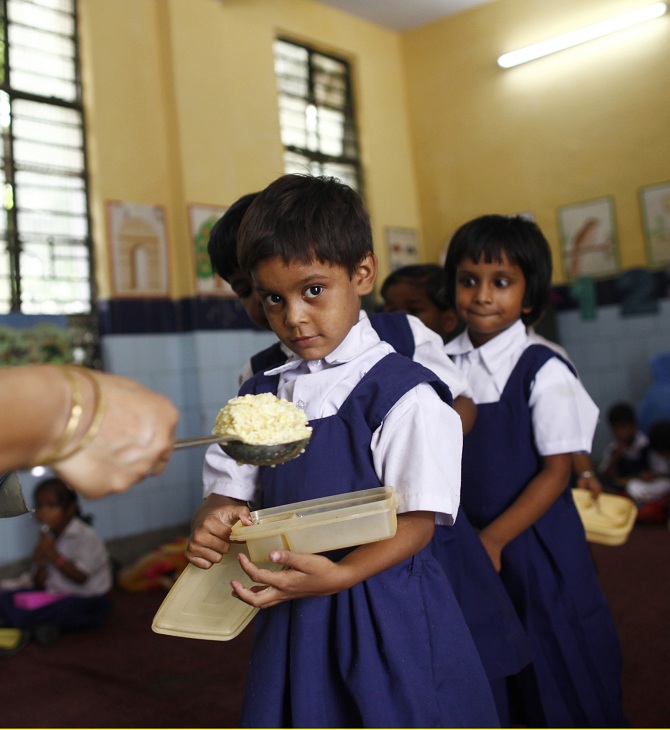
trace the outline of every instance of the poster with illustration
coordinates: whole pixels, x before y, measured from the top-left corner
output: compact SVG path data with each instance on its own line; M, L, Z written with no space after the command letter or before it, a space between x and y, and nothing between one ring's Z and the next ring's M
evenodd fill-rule
M212 228L216 222L226 211L227 207L197 204L188 205L190 232L195 263L196 289L197 294L203 296L215 296L234 297L235 295L228 283L219 276L213 272L207 247Z
M640 191L640 201L644 231L647 245L648 259L650 266L664 266L670 263L670 182L643 187Z
M559 207L559 227L561 238L561 249L563 253L566 277L570 282L585 276L604 277L617 273L619 267L615 227L613 199L607 197L595 200Z
M107 201L106 207L111 266L113 295L120 297L161 297L169 295L169 255L165 211L163 206L115 201Z
M404 266L419 263L419 253L418 234L415 229L394 227L386 227L385 231L389 255L390 270L394 271Z

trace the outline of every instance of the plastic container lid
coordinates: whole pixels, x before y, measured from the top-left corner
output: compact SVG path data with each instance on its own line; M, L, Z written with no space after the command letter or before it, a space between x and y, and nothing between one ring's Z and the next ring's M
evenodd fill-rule
M237 556L246 550L245 545L231 544L231 549L220 562L205 570L189 564L179 577L163 601L154 618L152 628L153 632L182 637L225 641L236 638L251 621L259 609L249 605L234 596L230 583L232 579L238 579L246 586L255 585L240 566ZM272 564L263 567L273 570L281 570L283 566Z

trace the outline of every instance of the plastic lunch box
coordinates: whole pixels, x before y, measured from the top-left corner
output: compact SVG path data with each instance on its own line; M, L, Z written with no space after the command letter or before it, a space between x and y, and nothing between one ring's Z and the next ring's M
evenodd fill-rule
M231 580L236 579L248 587L254 584L239 565L238 555L244 551L255 563L264 563L263 568L280 571L283 566L267 562L271 550L278 548L314 553L363 544L394 537L397 527L397 500L393 487L381 487L295 503L252 512L253 526L243 526L239 521L233 526L231 537L235 540L246 540L246 544L231 542L231 549L220 562L205 571L189 564L174 584L155 615L152 625L154 632L184 637L225 641L235 638L251 621L258 610L235 597L230 586Z
M625 497L605 493L601 493L596 502L588 490L580 489L573 489L572 494L586 532L587 541L605 545L621 545L625 543L635 522L637 512L637 508L633 501Z
M316 553L368 543L393 537L397 528L396 508L397 500L393 487L380 487L258 510L250 514L254 524L246 527L239 521L232 526L231 539L246 543L251 560L255 562L265 562L269 560L269 553L274 549L287 549L297 552Z

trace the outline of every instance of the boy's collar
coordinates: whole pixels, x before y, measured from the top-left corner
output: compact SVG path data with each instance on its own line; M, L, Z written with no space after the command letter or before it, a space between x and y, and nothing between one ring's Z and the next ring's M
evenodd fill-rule
M368 315L361 309L358 321L350 330L346 337L338 347L321 360L307 361L293 355L283 364L265 372L269 375L273 375L302 367L306 373L323 369L324 366L333 366L349 362L373 346L379 343L380 339L370 322Z

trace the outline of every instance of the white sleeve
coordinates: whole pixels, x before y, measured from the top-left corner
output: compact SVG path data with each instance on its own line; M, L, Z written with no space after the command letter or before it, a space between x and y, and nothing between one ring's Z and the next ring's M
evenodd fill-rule
M593 437L598 420L599 410L584 388L581 382L561 360L552 357L538 372L532 387L529 403L531 409L536 445L539 453L544 456L564 453L591 452Z
M376 472L383 485L394 486L399 497L399 513L422 510L435 512L437 524L452 524L456 516L460 499L462 441L462 424L456 412L443 401L429 384L421 383L397 402L373 436L371 447Z
M258 495L258 467L246 464L239 464L233 459L224 453L218 444L212 444L206 451L203 469L203 498L215 493L244 501L255 502Z
M463 373L459 370L446 353L442 339L439 335L425 325L417 318L411 315L406 315L414 338L415 348L413 359L436 374L441 380L449 386L454 399L459 396L464 396L472 398L472 393L467 380Z

